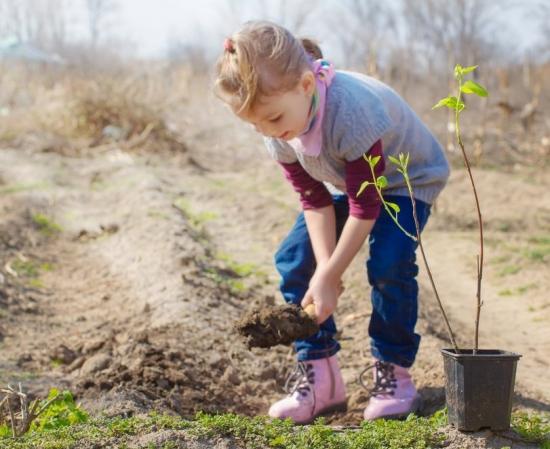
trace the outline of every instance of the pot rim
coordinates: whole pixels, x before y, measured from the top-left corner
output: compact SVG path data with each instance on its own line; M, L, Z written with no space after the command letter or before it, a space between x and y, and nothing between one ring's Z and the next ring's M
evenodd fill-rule
M461 360L468 359L484 360L499 359L507 359L518 360L523 355L516 353L512 352L498 349L478 349L475 355L473 353L473 349L460 349L460 353L456 353L456 351L452 348L444 348L440 350L444 357L452 358L456 360L461 359Z

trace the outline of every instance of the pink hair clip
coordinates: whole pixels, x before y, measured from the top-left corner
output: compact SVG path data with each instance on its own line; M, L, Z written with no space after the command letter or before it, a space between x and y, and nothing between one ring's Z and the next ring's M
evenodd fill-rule
M235 53L235 49L233 45L233 42L231 38L225 38L224 43L224 50L225 50L231 53Z

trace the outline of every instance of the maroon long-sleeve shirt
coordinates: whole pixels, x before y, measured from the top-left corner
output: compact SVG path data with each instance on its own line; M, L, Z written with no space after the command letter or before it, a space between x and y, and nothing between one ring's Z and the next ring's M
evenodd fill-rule
M363 156L355 160L346 162L345 171L346 192L348 197L350 215L360 219L376 219L380 213L381 202L374 186L370 185L357 198L357 194L363 182L368 181L374 182L369 164ZM303 168L299 161L292 163L280 163L285 176L292 185L295 191L299 193L303 210L326 207L332 203L332 196L326 187L322 182L315 179ZM385 168L381 140L378 140L364 155L380 156L380 160L374 168L375 176L380 176Z

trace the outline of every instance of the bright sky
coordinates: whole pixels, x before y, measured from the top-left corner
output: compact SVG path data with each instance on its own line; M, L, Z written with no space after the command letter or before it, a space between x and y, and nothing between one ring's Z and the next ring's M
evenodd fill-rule
M276 20L287 9L301 4L298 0L174 0L118 0L119 8L117 15L116 35L134 41L139 56L155 56L164 54L169 38L176 38L183 42L193 42L202 41L207 43L209 48L214 49L216 45L220 46L224 36L231 33L240 22L251 19L265 18ZM533 21L525 15L526 6L545 0L524 0L518 8L511 10L505 14L507 25L503 27L503 36L511 39L510 44L517 49L529 48L538 38L538 30ZM303 30L317 39L322 36L326 29L312 29L316 22ZM334 5L338 0L318 1L319 5ZM267 11L268 16L259 16L258 11ZM506 30L515 30L512 37ZM318 14L323 15L322 8L318 8ZM330 53L325 44L323 47Z

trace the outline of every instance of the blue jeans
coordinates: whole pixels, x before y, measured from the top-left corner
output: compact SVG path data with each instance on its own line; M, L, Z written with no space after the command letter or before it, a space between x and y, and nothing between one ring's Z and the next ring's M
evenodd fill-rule
M418 297L418 287L416 279L418 272L415 253L417 243L404 234L395 224L386 211L382 210L374 225L369 238L370 256L366 263L368 280L372 288L371 299L373 309L369 326L370 345L373 356L381 360L394 363L404 367L410 367L414 362L421 338L414 330L417 319ZM275 265L281 276L280 290L287 303L300 304L308 288L309 282L316 268L316 264L303 213L300 213L294 226L283 242L275 255ZM310 338L303 340L297 340L295 344L298 360L312 360L332 356L340 350L340 345L335 338L337 330L333 315L321 324L319 332ZM399 223L411 234L416 235L411 203L408 197L386 195L386 200L396 203L400 206ZM333 195L338 239L349 214L347 195ZM430 205L416 199L417 214L421 230L427 222L430 212Z

